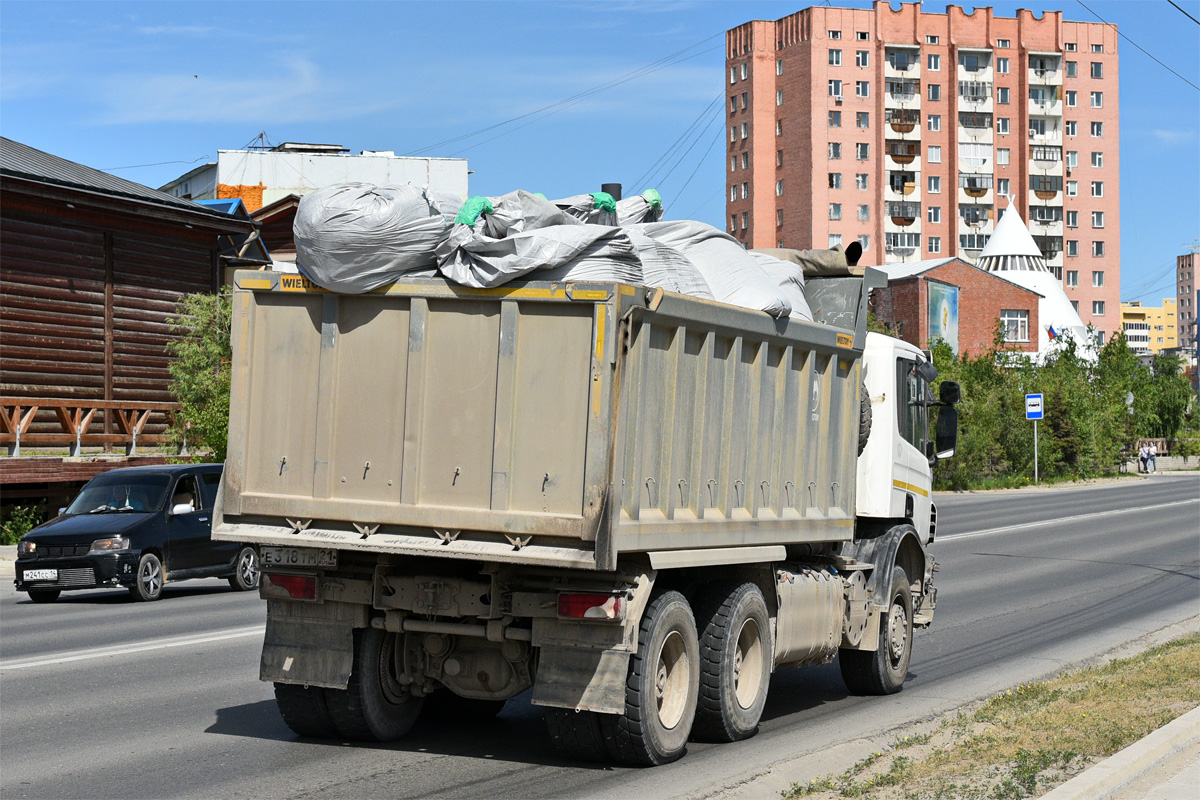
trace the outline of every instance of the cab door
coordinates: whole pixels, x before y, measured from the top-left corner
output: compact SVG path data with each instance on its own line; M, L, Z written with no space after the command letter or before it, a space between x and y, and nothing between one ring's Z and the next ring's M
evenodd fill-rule
M205 508L197 479L194 474L185 474L177 479L167 505L168 553L167 569L173 572L211 566L208 551L211 528L211 511ZM172 509L179 504L189 504L192 509L189 513L171 514Z
M895 457L896 473L893 482L893 493L913 496L913 522L917 530L927 530L929 522L931 475L927 451L929 441L929 406L930 390L927 383L917 371L916 358L897 358L897 421L901 437L897 440Z

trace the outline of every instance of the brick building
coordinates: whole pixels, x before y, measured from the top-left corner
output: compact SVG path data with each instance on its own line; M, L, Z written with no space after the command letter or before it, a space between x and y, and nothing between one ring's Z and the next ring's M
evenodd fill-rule
M1196 264L1197 249L1193 249L1191 252L1178 256L1176 273L1177 291L1176 299L1178 315L1177 322L1177 337L1179 346L1185 348L1196 348L1197 305L1200 304L1200 295L1197 291L1197 285L1194 273Z
M1014 18L997 17L985 6L970 13L950 5L943 14L923 12L920 4L876 2L871 10L814 6L774 21L749 21L727 32L728 229L749 247L821 248L857 240L864 244L864 263L908 263L953 256L975 261L994 231L1000 197L1012 195L1052 273L1057 276L1083 321L1108 334L1119 330L1119 144L1117 31L1110 25L1063 20L1061 12L1020 10Z
M952 257L907 264L889 264L882 267L889 275L889 285L872 293L873 310L880 321L897 326L900 337L920 347L928 347L932 320L936 307L931 301L940 286L957 289L957 352L977 355L993 346L994 330L998 320L1005 326L1006 339L1016 350L1035 353L1038 349L1037 331L1040 325L1038 310L1040 295L994 274L985 271L960 258Z

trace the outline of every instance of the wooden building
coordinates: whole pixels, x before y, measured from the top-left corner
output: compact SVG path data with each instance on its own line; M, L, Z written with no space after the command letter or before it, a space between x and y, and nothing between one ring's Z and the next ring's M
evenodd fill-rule
M100 471L129 462L162 440L172 406L165 346L171 337L167 321L182 294L218 290L221 280L223 245L228 250L229 237L248 239L255 233L255 223L63 159L0 137L0 444L7 445L8 457L0 456L0 489L9 503L15 496L59 495ZM96 458L97 448L117 454Z

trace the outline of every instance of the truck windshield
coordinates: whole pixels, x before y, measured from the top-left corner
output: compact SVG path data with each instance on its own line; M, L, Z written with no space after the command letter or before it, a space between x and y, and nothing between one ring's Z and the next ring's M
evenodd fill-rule
M164 502L169 484L169 476L161 474L100 476L88 483L66 510L67 514L141 512L158 510Z

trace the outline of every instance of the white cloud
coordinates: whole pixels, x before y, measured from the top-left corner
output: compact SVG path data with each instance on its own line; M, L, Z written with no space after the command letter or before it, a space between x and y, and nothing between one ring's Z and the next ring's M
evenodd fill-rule
M1196 130L1178 130L1156 129L1151 131L1151 135L1165 145L1170 146L1175 146L1188 143L1198 138Z
M162 35L185 36L203 36L218 29L213 26L204 26L196 25L192 26L170 25L160 25L158 26L146 26L138 27L137 30L140 34L153 36Z

